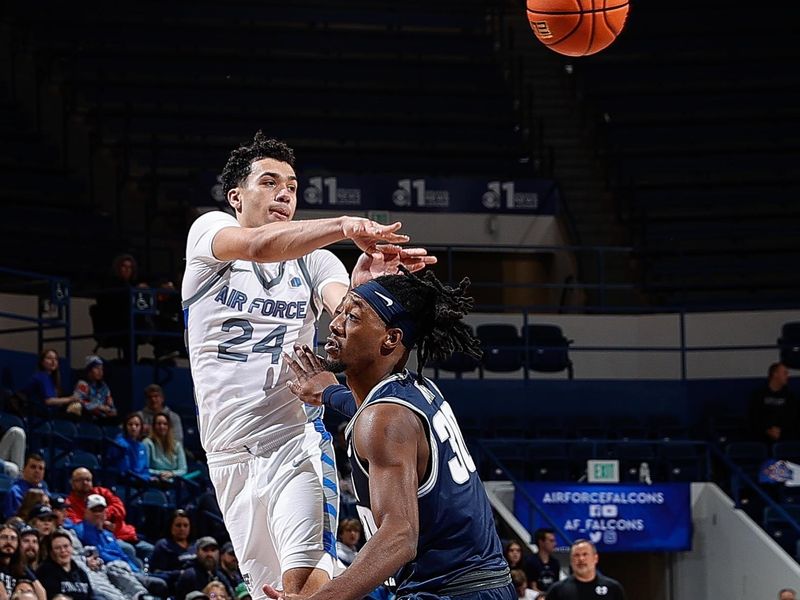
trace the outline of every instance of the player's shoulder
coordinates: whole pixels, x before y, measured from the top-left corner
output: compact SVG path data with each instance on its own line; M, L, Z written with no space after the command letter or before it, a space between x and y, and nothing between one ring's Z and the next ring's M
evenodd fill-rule
M190 233L200 231L211 228L223 226L239 226L238 222L234 216L226 212L218 210L214 210L202 214L194 221L190 227Z

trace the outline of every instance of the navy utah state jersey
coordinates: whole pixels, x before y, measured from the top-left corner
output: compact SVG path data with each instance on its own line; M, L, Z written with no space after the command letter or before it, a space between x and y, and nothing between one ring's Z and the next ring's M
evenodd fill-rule
M416 414L424 425L430 447L430 457L428 471L418 488L419 532L416 557L395 575L398 597L419 592L443 594L485 583L503 585L508 579L508 569L496 531L491 507L452 411L436 386L428 380L421 384L407 371L389 377L374 387L348 425L346 435L359 513L367 538L378 530L370 508L368 466L356 455L352 439L353 428L365 407L380 403L390 403L404 406Z

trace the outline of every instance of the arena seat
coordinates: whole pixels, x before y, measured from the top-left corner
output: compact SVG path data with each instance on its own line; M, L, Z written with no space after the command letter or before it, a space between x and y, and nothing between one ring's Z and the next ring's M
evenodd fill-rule
M530 324L523 328L522 339L528 368L533 371L553 373L567 370L568 379L574 378L573 364L568 355L568 349L572 341L566 338L559 326L546 324Z
M483 353L481 361L481 375L483 370L498 372L510 372L518 370L522 367L521 339L515 326L508 324L484 324L476 326L476 334L481 342Z

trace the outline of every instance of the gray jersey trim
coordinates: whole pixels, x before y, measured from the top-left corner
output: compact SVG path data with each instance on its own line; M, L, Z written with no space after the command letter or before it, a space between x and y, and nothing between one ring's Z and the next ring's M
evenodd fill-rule
M228 263L217 272L211 279L201 286L195 294L182 302L182 308L186 309L192 304L198 300L210 290L232 266L232 263Z

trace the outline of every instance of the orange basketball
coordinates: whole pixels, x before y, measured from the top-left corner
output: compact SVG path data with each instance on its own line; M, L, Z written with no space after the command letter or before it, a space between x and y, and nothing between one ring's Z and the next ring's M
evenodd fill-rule
M551 49L559 53L571 56L582 56L594 54L610 45L623 29L629 9L628 0L527 0L527 13L530 25L539 40Z

